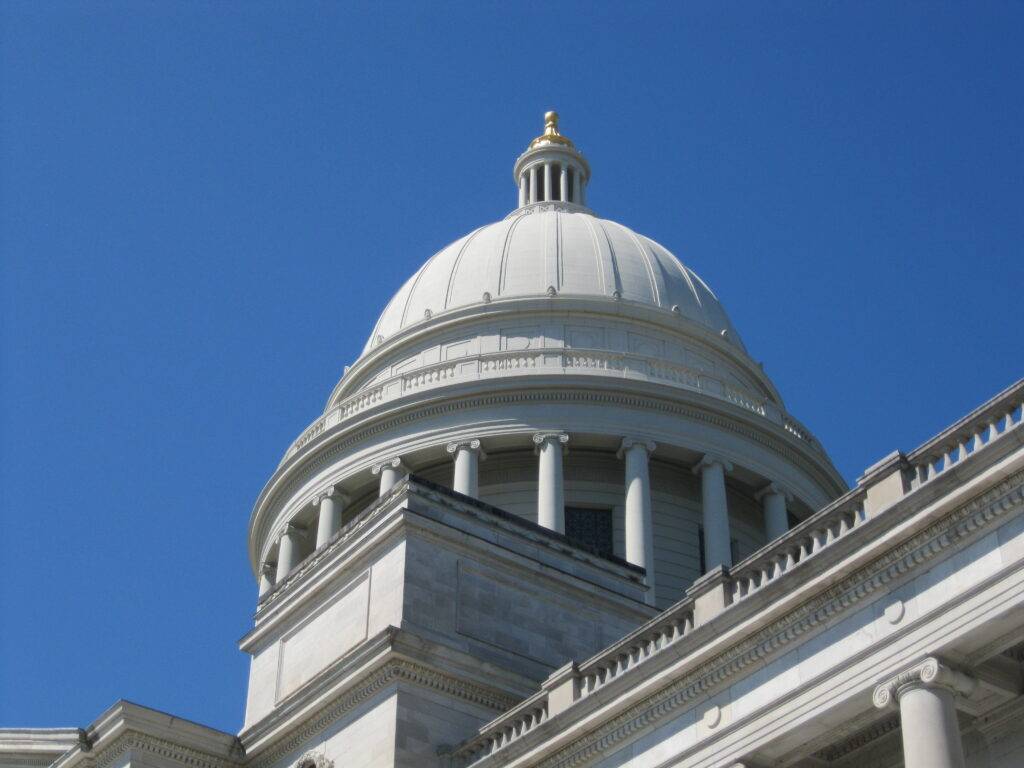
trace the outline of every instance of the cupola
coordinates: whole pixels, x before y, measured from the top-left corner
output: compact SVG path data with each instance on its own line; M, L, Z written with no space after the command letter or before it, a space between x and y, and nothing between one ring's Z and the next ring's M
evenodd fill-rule
M514 167L514 178L519 190L519 207L540 203L564 203L581 206L586 204L585 188L590 176L589 164L570 139L559 132L559 113L549 110L544 116L545 124L543 133L531 141L526 151L519 156Z

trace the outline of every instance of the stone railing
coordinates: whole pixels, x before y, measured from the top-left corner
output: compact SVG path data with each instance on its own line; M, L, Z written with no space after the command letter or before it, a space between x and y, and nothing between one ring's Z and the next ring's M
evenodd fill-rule
M543 689L479 730L479 736L465 743L446 756L448 765L452 768L463 768L492 755L508 746L533 730L549 718L547 692Z
M585 698L689 634L694 628L693 599L686 598L637 631L580 665L579 670L579 698Z
M1024 379L1005 390L906 456L911 468L910 487L917 488L927 483L985 446L1020 427L1022 420L1022 404L1024 400Z
M735 603L760 590L786 573L798 564L806 561L848 534L867 520L864 503L865 495L863 489L856 489L812 516L769 545L731 568L731 602Z
M906 473L909 480L899 483L901 495L912 493L947 469L980 452L1021 428L1024 417L1024 380L1021 380L910 454L897 454L882 472L867 475L859 485L731 569L720 568L711 588L723 591L720 595L711 594L706 588L697 589L703 578L690 589L687 597L627 637L582 664L569 663L546 680L539 692L482 728L476 736L446 754L452 768L466 768L506 748L540 725L688 637L696 627L770 585L801 563L810 560L859 529L871 519L886 515L886 506L868 512L867 503L873 490Z
M383 380L342 400L306 429L288 450L282 462L315 439L327 429L377 404L418 390L451 382L481 379L504 371L616 374L626 377L650 380L717 398L773 422L801 442L823 454L821 446L805 427L773 403L704 371L657 358L627 353L579 349L538 349L494 352L433 364Z
M478 735L447 755L451 768L465 768L506 748L559 712L586 698L688 635L694 628L693 600L686 599L604 651L578 666L571 662L550 676L540 691L480 729Z

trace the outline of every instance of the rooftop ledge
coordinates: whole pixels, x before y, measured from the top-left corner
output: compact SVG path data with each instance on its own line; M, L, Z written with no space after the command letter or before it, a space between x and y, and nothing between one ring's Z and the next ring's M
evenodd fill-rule
M909 454L895 451L867 469L854 488L732 568L720 567L697 580L683 599L613 645L579 664L573 661L551 675L539 691L481 729L477 736L443 753L455 768L478 763L521 741L552 717L583 704L596 692L622 680L643 664L646 670L689 654L723 632L723 622L733 625L759 612L776 608L780 596L802 584L902 522L911 514L948 491L957 482L966 482L1024 444L1024 378L980 406ZM792 571L805 579L796 583L786 576Z
M602 553L572 541L564 535L538 525L511 513L410 473L387 494L374 502L345 525L326 543L308 556L282 581L275 585L260 598L257 609L257 619L320 568L321 563L340 554L351 541L376 522L396 510L423 512L413 504L408 504L408 500L419 498L515 534L515 538L530 547L539 545L556 557L566 557L607 573L614 578L642 588L645 573L644 569L614 555Z

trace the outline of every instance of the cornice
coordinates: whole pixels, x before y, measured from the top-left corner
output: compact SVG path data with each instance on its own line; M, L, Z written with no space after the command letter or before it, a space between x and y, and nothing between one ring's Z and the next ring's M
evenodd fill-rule
M393 683L404 682L430 689L497 712L505 711L518 703L518 699L403 659L396 658L388 661L347 688L331 702L289 732L287 736L278 740L261 752L250 764L254 768L264 768L272 764L286 754L293 751L364 701ZM197 768L224 768L221 766L197 766Z
M235 768L241 765L244 759L244 752L239 746L237 760L231 760L219 757L134 730L128 730L116 739L113 743L90 758L91 768L109 768L127 750L140 750L192 768Z
M250 525L250 557L255 570L256 554L252 547L255 539L263 540L268 516L263 512L281 500L287 500L314 476L350 452L351 448L379 434L413 422L450 413L496 406L535 403L572 403L609 405L618 408L636 408L656 411L709 424L741 436L790 462L807 475L821 488L842 488L838 474L832 476L827 470L834 470L826 455L814 455L810 449L783 435L771 435L764 425L752 426L741 408L735 407L736 416L728 415L728 402L715 403L716 411L657 394L625 393L603 389L584 390L568 387L564 376L549 386L537 386L452 397L432 389L429 402L392 403L394 414L368 414L361 424L347 425L328 442L309 446L309 451L301 451L277 470L257 500ZM439 437L439 444L448 444L449 439ZM357 471L362 467L352 467L349 472ZM588 381L586 386L593 387L595 382ZM367 466L377 463L369 459Z
M605 754L632 735L662 721L687 704L711 694L749 666L762 664L785 649L794 641L846 612L888 584L926 566L940 554L971 540L994 521L1024 506L1024 472L1018 472L836 584L821 594L754 635L713 658L576 741L536 764L537 768L574 768L601 754ZM553 718L549 727L554 733L559 730L558 718ZM503 754L495 754L499 764Z

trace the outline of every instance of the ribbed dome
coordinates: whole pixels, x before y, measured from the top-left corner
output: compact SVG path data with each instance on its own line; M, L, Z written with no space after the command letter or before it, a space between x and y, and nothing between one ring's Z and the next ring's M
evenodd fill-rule
M367 344L366 351L408 327L452 309L488 301L548 295L603 298L641 303L675 312L699 324L742 348L740 341L718 299L704 281L660 244L615 222L598 218L580 207L540 205L522 207L502 221L483 226L436 253L402 286L381 315Z

